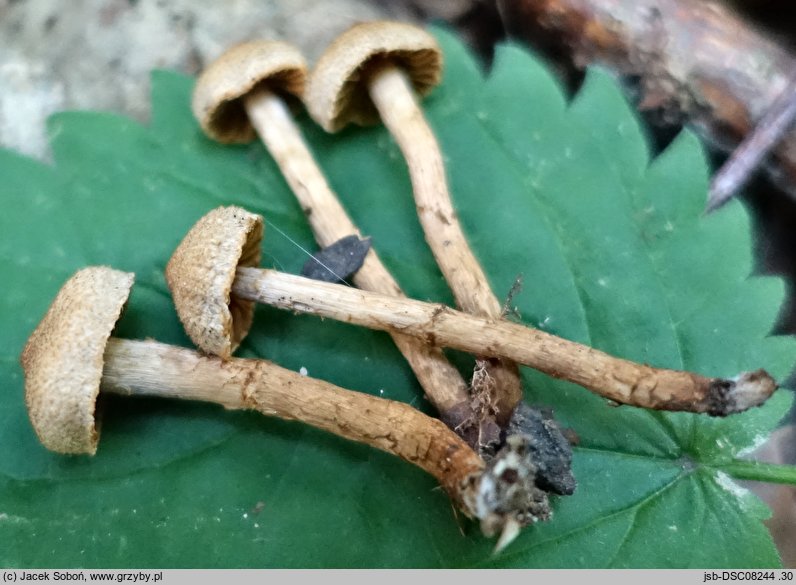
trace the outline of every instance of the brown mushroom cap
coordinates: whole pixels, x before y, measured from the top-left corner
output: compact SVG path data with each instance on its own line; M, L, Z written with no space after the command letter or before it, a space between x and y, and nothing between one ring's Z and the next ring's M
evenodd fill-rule
M99 437L95 419L95 407L102 375L106 345L128 298L135 275L103 267L90 267L79 271L66 282L57 295L43 319L32 333L21 355L21 362L25 377L25 396L29 417L42 444L49 449L60 453L95 454Z
M255 303L231 296L230 292L238 266L254 267L260 264L260 245L263 235L263 222L261 217L238 207L219 207L204 216L193 226L173 254L166 268L166 278L179 317L189 337L202 351L227 359L247 334L252 324Z
M243 97L259 86L265 86L273 92L300 97L304 89L307 67L303 56L298 49L287 43L276 41L252 41L234 47L225 52L208 67L198 79L193 93L192 110L201 127L209 137L223 143L244 143L252 141L256 135L245 108Z
M442 69L442 54L436 40L427 32L415 26L403 23L386 21L364 23L352 27L336 39L320 58L309 79L304 101L312 118L329 132L337 131L349 123L364 125L378 123L379 115L369 96L367 82L371 73L389 64L403 69L419 95L425 95L440 82Z

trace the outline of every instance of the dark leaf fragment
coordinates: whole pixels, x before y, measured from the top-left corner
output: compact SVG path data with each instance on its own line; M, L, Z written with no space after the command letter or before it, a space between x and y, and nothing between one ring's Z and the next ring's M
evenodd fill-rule
M371 238L360 239L357 235L351 235L343 238L323 249L308 260L303 266L301 275L306 277L325 282L338 283L345 281L358 271L371 247Z

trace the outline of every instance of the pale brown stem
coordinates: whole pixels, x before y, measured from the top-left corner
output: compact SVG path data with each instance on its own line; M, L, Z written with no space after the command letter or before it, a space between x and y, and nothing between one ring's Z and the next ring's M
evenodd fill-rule
M655 368L611 356L598 350L537 330L499 319L482 318L457 311L443 305L392 297L269 270L254 268L239 268L231 291L242 298L297 312L318 315L375 329L411 335L422 339L430 345L453 348L482 355L505 357L553 376L576 383L615 402L653 409L697 412L720 416L742 411L764 402L777 388L775 381L763 370L741 374L732 379L709 378L689 372Z
M320 246L327 247L342 238L353 234L361 235L339 202L307 146L284 101L279 96L262 88L246 97L247 112L261 139L281 170L302 208ZM445 419L457 427L461 422L461 409L453 409L468 399L467 385L459 373L448 361L439 348L427 346L415 338L393 333L393 340L410 365L429 399ZM354 283L360 288L398 297L405 296L397 283L372 248L354 278Z
M467 516L478 519L485 536L503 532L499 544L512 540L520 527L548 517L550 512L546 493L535 487L535 465L525 457L529 447L527 438L514 436L488 465L460 438L440 421L423 414L406 404L343 389L328 383L292 372L266 361L235 358L224 360L152 341L134 341L111 338L106 346L101 386L103 392L125 395L140 395L199 400L219 404L229 409L252 409L269 416L299 421L348 439L366 444L395 455L423 469L437 479L455 503Z
M369 93L384 123L396 141L407 162L413 189L417 211L426 239L459 307L467 313L493 319L501 318L502 305L492 292L487 278L466 240L451 201L440 148L418 104L410 83L403 71L395 67L383 67L369 78ZM500 364L492 364L489 373L495 380L493 402L497 406L499 415L505 420L523 396L516 365L503 360Z
M230 409L253 409L270 416L299 421L357 442L364 443L395 455L421 468L435 477L468 516L476 516L477 485L484 468L483 462L468 445L440 421L423 414L406 404L343 389L326 382L301 375L266 361L235 358L226 361L189 350L152 341L137 341L112 338L107 345L101 391L127 395L143 395L213 402Z

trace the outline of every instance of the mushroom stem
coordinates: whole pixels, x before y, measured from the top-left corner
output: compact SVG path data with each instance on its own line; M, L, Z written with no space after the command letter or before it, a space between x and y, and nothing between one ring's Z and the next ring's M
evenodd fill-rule
M277 163L303 210L320 245L326 247L346 236L360 233L339 202L306 144L283 99L265 88L260 88L247 95L244 103L250 120L265 146ZM468 399L467 386L458 371L448 361L439 348L427 346L415 338L394 333L393 339L415 374L429 399L440 413L442 418L455 427L463 423L462 414L466 414L466 409L454 408ZM354 278L354 283L360 288L396 297L405 296L395 280L372 248Z
M348 235L359 232L339 205L327 181L309 149L283 98L263 87L255 90L245 96L244 101L248 117L266 148L274 159L300 204L320 245L325 247ZM317 219L320 214L325 220Z
M373 73L368 80L369 94L385 125L396 141L407 162L414 193L417 211L427 241L443 274L449 285L460 308L468 313L494 319L501 318L502 306L492 291L487 278L466 240L450 198L440 148L418 104L410 81L400 67L384 66ZM523 395L515 364L503 362L489 372L495 379L493 402L497 406L499 414L510 414Z
M430 344L490 356L503 357L534 368L556 378L562 378L580 385L615 402L659 410L685 411L724 416L762 404L777 388L776 382L763 370L741 374L733 379L710 378L689 372L655 368L612 356L598 350L537 330L499 319L480 318L442 305L394 297L327 283L266 269L238 267L231 292L241 298L297 312L313 314L375 329L415 336Z
M440 421L423 414L406 404L340 388L329 383L301 375L266 361L235 358L225 361L189 350L152 341L140 341L111 338L106 346L100 391L126 395L143 395L214 402L230 409L252 409L266 415L302 422L346 438L372 446L395 455L421 468L435 477L468 516L476 515L471 503L475 498L476 480L484 470L484 463L468 445Z

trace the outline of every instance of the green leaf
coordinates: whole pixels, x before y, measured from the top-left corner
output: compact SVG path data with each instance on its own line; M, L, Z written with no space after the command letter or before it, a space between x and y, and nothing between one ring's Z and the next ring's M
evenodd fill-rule
M190 345L174 313L162 273L166 261L191 224L214 206L236 203L267 217L263 265L297 273L306 259L299 247L314 249L311 234L280 173L261 146L222 147L204 138L189 112L191 79L158 71L153 74L153 116L149 127L106 113L63 113L51 118L49 129L56 164L50 167L1 150L0 268L6 285L0 301L0 564L13 566L320 567L628 567L773 566L780 561L764 526L765 506L724 475L794 482L793 470L764 468L737 461L744 451L764 439L791 405L790 393L781 390L762 408L723 420L612 407L580 387L523 370L528 400L554 407L557 417L581 437L573 461L579 484L575 496L555 499L553 520L529 528L498 557L473 524L457 520L445 495L420 471L385 454L301 425L205 405L113 397L106 400L102 441L96 458L66 457L48 453L38 444L26 417L18 352L60 286L73 271L87 264L105 264L137 273L137 285L117 335ZM722 377L763 366L781 381L793 365L794 340L768 336L785 293L780 279L753 277L748 215L738 203L708 217L702 215L707 181L705 160L698 141L686 132L653 162L642 129L610 77L594 69L571 104L545 66L522 49L509 45L498 48L493 69L486 78L461 43L438 31L447 62L445 82L424 104L444 151L453 194L464 228L499 297L521 273L525 287L515 301L525 323L630 359ZM452 298L428 250L415 215L406 169L394 143L382 128L354 129L329 137L303 116L300 121L310 144L350 213L412 297L452 303ZM340 385L429 408L408 367L385 334L262 308L240 355L262 357ZM470 361L456 354L466 371Z

